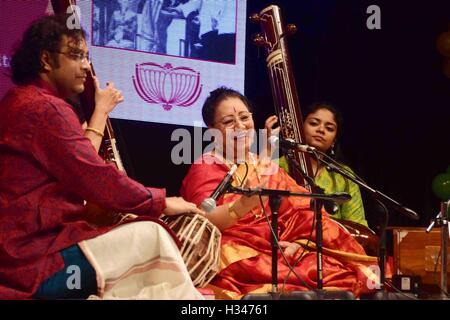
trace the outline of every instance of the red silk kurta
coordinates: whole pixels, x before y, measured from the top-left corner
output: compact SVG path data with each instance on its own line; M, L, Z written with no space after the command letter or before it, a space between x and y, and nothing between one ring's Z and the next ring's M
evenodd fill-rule
M83 200L94 202L107 209L118 212L127 212L139 215L144 219L156 220L165 206L165 190L145 187L120 172L112 164L105 164L88 139L83 136L83 131L76 115L69 104L55 95L45 82L41 81L34 84L11 89L0 103L0 299L14 299L31 297L43 281L64 267L60 251L81 241L95 237L108 231L111 227L97 228L84 220L85 211Z
M221 258L222 268L210 284L219 298L239 298L246 293L267 292L271 290L271 233L264 215L260 216L260 209L254 209L232 226L222 232ZM373 271L377 264L376 258L367 256L360 244L355 241L348 232L327 216L324 211L323 222L323 283L326 290L350 290L356 295L372 291L378 279ZM315 242L315 230L311 230L313 225L314 215L310 208L310 198L290 197L282 199L278 217L279 240L291 242L308 239L312 231L311 241ZM207 154L199 161L192 165L182 184L181 194L186 200L199 204L208 197L222 180L229 168L218 159ZM286 282L285 290L304 290L317 287L317 256L314 250L307 251L300 261L295 261L299 257L300 249L295 257L289 258L289 263L294 265L294 270L304 281L300 281L290 270L279 252L278 257L278 281L280 288ZM298 192L308 192L300 186L282 169L278 170L268 172L265 188L287 190ZM240 196L228 194L219 200L217 205L233 201ZM254 174L249 173L249 181L246 186L255 187L260 183ZM270 221L272 216L266 200L265 207ZM271 168L277 165L272 163Z

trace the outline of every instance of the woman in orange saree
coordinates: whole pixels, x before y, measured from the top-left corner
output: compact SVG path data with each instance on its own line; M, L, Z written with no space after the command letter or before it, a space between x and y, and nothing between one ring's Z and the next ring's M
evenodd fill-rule
M234 177L234 184L252 188L260 186L271 189L289 190L296 192L308 192L305 188L298 185L286 172L273 162L250 152L253 137L248 133L255 129L249 104L245 97L232 89L220 88L213 91L205 102L202 112L205 123L221 134L223 139L217 139L214 151L205 154L192 165L182 184L181 194L185 199L198 205L214 191L234 163L240 163ZM221 269L209 285L215 292L217 298L238 299L248 293L265 293L271 291L271 232L269 226L272 215L268 203L268 199L262 198L262 206L258 196L247 197L234 194L227 194L217 200L217 207L206 215L222 232L221 257ZM317 288L317 261L315 249L314 213L310 208L310 199L302 197L284 197L278 212L278 227L279 243L286 258L278 251L278 281L281 291L308 290ZM323 210L323 284L325 290L351 290L355 296L372 291L376 288L378 282L377 269L377 259L366 255L361 245L354 240L348 231L333 220ZM293 269L290 273L290 264Z

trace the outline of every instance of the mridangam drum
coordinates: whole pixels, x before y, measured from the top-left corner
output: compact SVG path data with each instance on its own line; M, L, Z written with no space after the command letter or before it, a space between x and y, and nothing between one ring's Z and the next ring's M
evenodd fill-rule
M208 219L200 215L182 215L178 216L164 217L163 219L179 238L182 243L181 252L184 261L190 274L192 280L195 286L202 287L209 283L218 272L220 265L220 250L221 234L218 228L208 221Z

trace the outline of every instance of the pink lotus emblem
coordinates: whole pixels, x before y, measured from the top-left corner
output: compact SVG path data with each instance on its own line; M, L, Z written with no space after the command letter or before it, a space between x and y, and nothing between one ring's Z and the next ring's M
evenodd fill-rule
M202 85L200 85L200 74L191 68L183 67L178 67L174 68L169 62L163 66L155 63L147 62L148 63L136 64L136 79L133 75L133 83L139 96L145 101L149 103L161 103L163 108L168 111L175 105L185 107L191 106L198 98L202 89Z

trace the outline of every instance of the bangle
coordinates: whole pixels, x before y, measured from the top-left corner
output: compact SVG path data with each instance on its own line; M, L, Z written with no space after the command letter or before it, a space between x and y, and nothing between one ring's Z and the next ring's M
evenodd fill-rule
M101 131L94 128L88 127L84 130L86 131L90 131L93 132L99 136L102 137L104 137L104 135Z
M229 203L228 204L228 214L234 219L239 220L241 218L237 213L234 208L235 202L231 202Z

